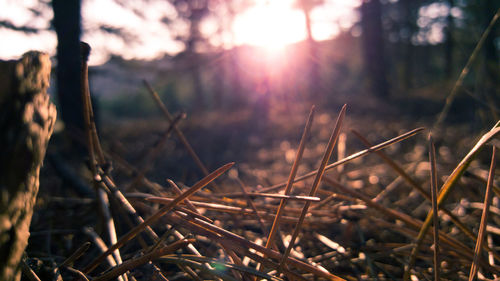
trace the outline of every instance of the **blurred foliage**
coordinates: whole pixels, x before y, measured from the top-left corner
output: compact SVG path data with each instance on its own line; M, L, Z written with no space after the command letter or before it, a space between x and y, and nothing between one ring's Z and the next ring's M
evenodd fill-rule
M139 62L119 67L127 71L120 74L133 81L132 76L139 76L136 90L127 91L127 95L119 95L121 90L107 94L102 103L103 107L120 116L126 113L148 115L151 110L147 95L136 92L141 86L143 67L148 66L157 75L145 75L173 110L185 109L189 111L234 110L244 107L268 107L275 103L284 104L298 102L340 104L358 96L375 94L377 90L368 86L373 79L386 80L388 94L384 99L395 100L430 99L431 105L422 109L422 114L437 114L445 99L482 34L500 6L500 2L493 0L472 1L468 0L415 1L409 0L379 1L361 1L357 11L357 21L350 27L343 26L339 35L334 39L312 43L314 38L295 44L277 52L271 53L247 46L228 48L214 42L213 37L233 36L231 27L235 18L251 7L253 2L249 0L218 1L214 0L193 1L181 0L144 0L140 5L155 5L161 2L172 9L159 20L171 34L172 39L183 43L184 50L172 57L161 59L169 66L156 68L151 62ZM500 34L497 22L471 69L459 94L459 99L463 104L487 111L487 119L498 118L498 109L489 105L500 99L498 83ZM116 23L102 23L84 29L84 33L102 32L123 38L125 45L138 42L137 30L131 31ZM296 0L293 5L304 12L306 24L316 24L310 15L328 1L316 1ZM369 38L362 31L363 22L368 17L374 17L367 22L380 22L382 28ZM149 17L137 7L137 2L122 0L114 0L119 6L129 10L139 17ZM29 26L15 26L7 19L0 18L1 27L30 32L36 32ZM370 3L379 5L380 13L363 14L361 7ZM28 8L33 18L41 17L45 4ZM464 119L486 119L473 109ZM210 34L202 29L208 19L214 26ZM370 49L374 44L373 39L383 43L379 47ZM454 111L461 111L459 102ZM366 50L373 53L366 57ZM413 107L409 112L418 112Z

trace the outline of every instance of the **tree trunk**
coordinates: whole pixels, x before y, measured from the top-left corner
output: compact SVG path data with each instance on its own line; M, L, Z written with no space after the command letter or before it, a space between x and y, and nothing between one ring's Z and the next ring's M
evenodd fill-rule
M58 101L61 113L61 117L65 125L66 129L75 130L79 133L84 132L83 109L80 93L81 89L80 73L81 69L80 54L80 35L81 31L80 22L80 0L53 0L52 3L54 15L54 25L58 39L57 52L56 84ZM85 152L85 147L81 149Z
M361 19L364 60L365 64L365 72L368 77L368 82L373 93L379 97L385 98L389 96L389 92L386 71L387 73L383 43L383 32L381 16L381 5L380 0L363 0L361 7Z
M18 61L0 61L0 146L2 150L0 154L0 280L8 281L20 279L19 263L29 238L29 229L39 185L39 172L45 155L47 144L52 133L56 117L56 108L50 101L46 91L49 85L51 65L49 55L37 52L28 52Z

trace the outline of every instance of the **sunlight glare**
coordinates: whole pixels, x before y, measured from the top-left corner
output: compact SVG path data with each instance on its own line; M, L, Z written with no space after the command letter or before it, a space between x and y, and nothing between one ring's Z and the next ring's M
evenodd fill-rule
M293 8L293 0L268 1L262 0L256 2L254 6L236 18L233 26L233 30L235 34L235 43L238 45L245 44L262 47L271 51L275 51L281 49L287 45L303 40L306 35L304 16L301 11Z

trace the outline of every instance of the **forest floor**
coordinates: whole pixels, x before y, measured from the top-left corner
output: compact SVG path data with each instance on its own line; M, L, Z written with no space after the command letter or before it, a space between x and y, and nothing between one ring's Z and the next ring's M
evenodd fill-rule
M430 202L421 195L378 155L370 153L326 171L326 176L356 192L350 195L328 182L323 181L317 195L322 201L313 204L291 254L295 258L323 268L340 277L353 280L375 280L400 279L419 230L397 218L382 214L357 196L361 194L387 209L408 215L415 220L424 221L431 207ZM236 112L210 112L194 114L177 122L179 128L210 172L229 162L236 162L235 166L216 181L218 187L208 186L209 197L197 196L195 200L243 208L250 208L244 198L234 198L230 194L241 193L240 180L249 192L256 193L276 184L286 182L292 166L310 107L304 104L286 107L280 104L271 107L265 118L259 111L247 109ZM102 120L100 134L104 149L111 155L113 180L143 217L147 217L159 206L143 201L144 194L174 196L166 180L171 179L184 190L205 176L174 133L154 152L170 123L160 116L145 119ZM92 241L88 227L108 242L96 199L73 189L78 183L93 191L88 179L77 174L89 174L82 161L78 164L63 155L68 145L57 135L48 152L50 159L42 171L41 184L27 255L53 264L60 263L86 241ZM337 144L329 164L368 148L352 131L356 131L374 145L421 127L431 128L436 115L430 114L425 101L387 103L364 97L349 104ZM474 126L454 115L449 122L432 132L436 143L438 186L442 185L448 176L485 132L494 125ZM472 232L477 234L486 184L474 177L487 178L491 150L485 149L467 169L471 174L463 177L443 207L459 217ZM216 225L233 232L256 244L265 242L280 200L266 197L253 197L254 202L264 221L264 228L259 227L258 219L251 213L239 212L233 214L202 207L202 214L214 220ZM427 129L382 150L386 155L395 162L423 189L430 193L430 171L427 136L431 130ZM318 168L342 105L317 106L311 133L298 171L299 176ZM458 280L467 277L472 259L446 244L440 258L443 280ZM228 257L217 242L202 234L168 221L187 237L194 237L203 257L229 263ZM278 249L283 254L304 203L290 199L280 231ZM419 280L432 279L432 240L430 236L425 240L413 273ZM440 214L441 231L464 243L468 251L473 251L475 243L458 229L446 214ZM131 227L112 201L112 211L119 238ZM159 266L169 280L190 280L189 276L171 265ZM100 253L98 248L93 245L73 266L80 269ZM294 184L293 195L308 195L313 182L312 178ZM137 170L145 170L145 178L160 185L159 191L141 183L135 185ZM132 242L122 249L123 260L136 257L140 248ZM130 271L138 280L151 280L145 264ZM67 163L75 174L70 176L55 167L58 162ZM289 267L310 281L313 277L310 271ZM216 278L202 270L195 270L203 280ZM245 266L255 268L256 263L240 255ZM163 223L153 227L160 235L167 232ZM482 275L491 278L496 269L486 268ZM280 276L267 265L265 272L276 277ZM499 234L491 231L489 240L496 241ZM494 224L500 223L497 213L490 218Z

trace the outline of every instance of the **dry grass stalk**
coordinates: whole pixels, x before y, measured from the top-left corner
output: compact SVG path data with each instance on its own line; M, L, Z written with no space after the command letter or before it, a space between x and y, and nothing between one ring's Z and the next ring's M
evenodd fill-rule
M389 167L390 167L402 177L407 183L418 191L423 197L429 201L432 201L432 199L428 192L425 191L411 176L406 173L402 167L388 156L382 151L376 151L375 154L385 161ZM458 228L470 238L474 241L475 237L471 231L452 213L448 210L442 206L441 211L448 215ZM357 136L363 143L369 147L373 145L356 130L351 130L355 136Z
M488 218L489 211L489 207L491 203L492 192L492 186L494 179L496 164L496 153L497 147L493 146L492 156L490 168L488 178L488 182L486 188L486 192L484 200L484 208L482 214L476 245L474 252L474 256L468 281L474 280L478 271L478 261L480 258L482 249L482 245L484 241L485 232Z
M232 167L235 163L228 163L207 176L198 182L167 205L163 207L139 225L132 229L126 234L116 243L109 248L106 252L102 254L98 257L85 268L84 272L88 273L90 272L101 263L103 259L113 251L121 247L127 242L132 239L138 234L142 231L148 226L154 222L174 208L177 204L181 202L211 182Z
M433 233L434 241L434 281L440 281L440 274L439 241L439 224L438 217L437 194L437 172L436 163L435 148L431 133L429 135L429 157L431 168L430 172L431 184L431 196L433 215L434 229Z
M22 271L23 276L27 277L30 281L41 281L41 280L37 275L30 267L28 264L26 264L25 260L21 260L20 262L20 266Z
M144 155L142 159L137 162L142 163L138 166L141 167L136 176L126 188L125 186L125 190L131 190L141 182L145 175L152 167L155 159L159 156L161 151L164 147L174 127L178 124L181 119L185 118L185 114L179 114L169 125L167 129L162 135L155 145L151 147L148 151L144 153Z
M215 259L204 257L199 257L188 255L181 254L183 255L168 255L158 259L162 262L186 265L190 265L194 268L200 269L200 270L209 274L215 276L221 272L228 268L233 270L237 270L241 272L246 273L269 280L275 281L279 281L283 279L281 279L267 274L261 273L248 267L244 267L232 264L225 263ZM199 264L201 262L205 262L213 265L214 267L208 271L205 269L200 267ZM219 275L225 279L222 280L238 280L228 275ZM220 270L214 269L214 268L218 268Z
M284 194L285 196L289 195L292 189L294 180L297 173L300 161L302 158L308 136L309 136L314 116L315 108L316 107L312 106L305 126L303 132L295 158L289 175ZM275 241L275 236L278 231L279 227L280 219L285 206L287 202L287 198L283 198L280 202L276 215L267 239L265 247L269 249L274 245ZM261 263L257 265L257 270L260 270Z
M263 218L261 217L257 208L254 202L250 196L249 196L244 183L237 177L236 176L236 180L242 192L243 193L248 204L252 209L255 216L258 222L262 232L264 235L267 231Z
M71 264L80 257L87 251L91 244L90 242L85 242L84 244L79 247L76 251L61 263L58 267L62 267L67 266Z
M287 182L262 189L257 194L245 191L244 184L237 178L242 193L224 194L215 194L200 191L196 197L192 195L230 168L232 164L227 164L205 178L183 193L173 181L169 181L177 198L156 197L145 194L138 196L150 202L165 204L158 211L140 200L133 200L134 208L118 189L103 167L106 163L92 119L89 100L86 105L89 122L87 129L89 147L94 153L91 163L96 188L119 200L119 211L124 211L135 218L135 223L130 223L132 229L86 267L82 274L90 272L106 258L111 258L110 254L124 245L133 246L129 241L146 229L154 242L152 246L142 242L145 254L138 258L132 258L93 280L108 280L142 264L155 259L152 255L165 248L165 240L172 234L182 241L189 241L182 245L197 257L169 255L161 260L175 264L194 280L204 280L205 274L225 280L253 280L253 275L272 280L281 280L271 275L282 272L290 280L306 280L312 278L326 278L330 280L344 280L324 270L323 266L313 262L332 258L337 261L348 262L354 266L363 266L367 271L354 269L356 276L376 276L376 271L387 273L384 268L392 266L375 260L383 257L379 254L360 249L366 258L352 258L351 253L345 255L328 253L309 258L308 263L289 257L298 234L306 223L314 231L320 229L318 221L331 223L345 212L349 215L367 207L377 210L391 219L386 221L378 218L372 219L379 225L383 225L412 239L426 227L426 223L397 210L386 207L360 192L351 189L325 176L325 171L341 165L372 152L377 152L401 177L433 203L432 220L437 223L438 208L449 190L442 190L438 199L434 147L430 140L431 184L432 196L423 190L419 184L393 160L379 150L421 132L419 128L380 144L358 152L329 165L328 162L340 132L340 126L345 114L345 105L342 109L318 170L296 178L298 166L302 156L312 121L313 109L310 114ZM435 257L434 261L435 279L439 280L439 257L456 259L457 263L481 265L491 273L499 273L499 269L480 259L480 255L458 240L451 234L447 234L434 224ZM250 241L256 241L255 233L245 232L247 224L258 222L262 231L266 234L264 220L273 219L273 228L276 233L279 224L296 223L290 243L283 255L276 251ZM167 230L160 239L149 226L160 218L172 225L179 225L190 231L211 248L215 245L218 252L227 262L218 262L201 254L193 245L194 239L187 240L175 227L167 226ZM123 160L123 166L132 171L133 178L132 185L142 183L151 189L151 194L165 196L164 187L145 178L148 165L140 165L138 170ZM289 196L293 183L316 175L309 196ZM457 177L461 175L477 152L488 141L499 133L492 130L481 139L456 169L464 169ZM410 251L411 245L398 244L384 246L391 257L399 262ZM185 138L176 126L178 119L174 121L152 88L145 83L170 123L169 130L177 131L181 141ZM270 273L260 272L240 262L243 257L274 270ZM413 247L412 257L421 259L425 263L431 263L429 248L420 252ZM346 195L318 189L323 176L327 183ZM289 200L306 200L304 208L284 207ZM134 206L140 211L154 212L146 221L137 215ZM222 221L226 225L234 222L235 230L229 231L217 224ZM210 264L215 264L231 270L225 273L218 272ZM285 187L285 195L263 193ZM430 236L424 233L418 242L431 244ZM201 215L197 208L219 211L223 214L208 212ZM284 216L284 212L300 215L298 219ZM193 151L197 166L205 167ZM450 179L442 186L451 189L454 183L449 183ZM266 243L273 245L272 230ZM481 245L478 238L478 248L489 249L488 245ZM358 203L358 205L346 205L342 200ZM281 199L278 207L277 200L263 199L257 197ZM364 234L359 232L360 238L365 246ZM459 228L468 235L467 229L463 230L457 218ZM249 219L244 219L246 214L254 215ZM355 280L353 276L344 276L349 280ZM305 220L307 214L312 214L311 219ZM242 196L245 200L231 200ZM392 222L393 218L405 223ZM327 237L314 232L317 237ZM157 144L149 152L159 148ZM312 202L321 201L313 207ZM151 159L151 153L144 159ZM205 217L214 214L216 218ZM447 278L444 268L443 278ZM360 230L354 221L355 229ZM188 152L190 146L186 139ZM426 273L421 274L428 279Z
M119 210L125 211L129 215L134 219L136 226L144 222L144 220L137 212L134 208L119 189L115 185L108 175L104 175L103 180L104 184L109 190L111 195L115 201L119 203ZM154 241L158 240L158 235L153 231L151 227L147 226L145 230L149 237Z
M318 202L322 200L319 197L313 196L289 195L288 195L285 190L285 194L269 193L246 193L248 197L265 197L272 198L281 199L281 202L291 200L309 202ZM233 198L233 196L229 195L225 197L229 198Z
M409 226L417 230L422 229L424 223L408 215L393 209L388 208L381 205L375 202L367 196L346 187L339 183L335 180L325 175L324 179L327 183L337 188L343 192L348 194L361 200L368 206L374 209L379 211L383 214L394 219L397 219L402 221ZM472 260L473 256L472 250L464 244L457 240L451 237L447 234L440 231L439 234L441 240L464 258ZM499 270L493 267L489 266L489 264L483 260L480 260L481 265L487 267L490 271L494 272L498 272Z
M146 263L156 259L160 257L173 252L190 244L195 242L195 239L183 239L175 242L169 245L155 250L149 253L144 255L127 261L122 264L115 267L104 274L91 280L95 281L105 281L110 280L128 271Z
M459 92L465 78L470 71L470 69L484 43L488 37L495 24L500 17L500 7L494 15L486 29L482 34L480 39L476 45L468 60L466 64L462 70L449 95L447 96L444 107L440 113L433 127L438 127L443 122L447 115L451 107L451 105L456 96Z
M462 160L447 179L441 188L437 201L439 207L440 207L453 189L458 181L472 161L483 147L488 142L498 134L500 133L500 122L498 122L488 133L484 134L476 144ZM432 220L432 211L430 211L427 216L421 228L407 266L408 268L412 267L416 260L416 256L422 245L422 242L430 227ZM410 280L409 271L405 271L407 272L404 277L404 280ZM487 246L485 243L482 247Z
M111 243L113 244L117 242L117 236L114 221L110 213L108 197L105 191L99 187L102 185L100 184L101 178L97 164L103 165L106 163L100 144L94 120L94 116L91 102L88 78L88 65L87 63L90 52L90 46L82 41L80 45L82 58L81 65L81 95L83 107L85 129L87 141L87 145L90 161L90 167L92 174L94 187L97 193L104 221L109 237ZM117 249L112 253L114 258L119 265L122 261L119 250ZM127 277L123 275L120 279L127 281ZM96 162L96 153L100 160Z
M346 109L347 105L344 105L341 110L338 117L333 131L324 154L319 168L310 191L309 196L315 196L318 188L321 181L327 165L332 153L340 132L342 125L343 120L345 116ZM290 252L294 245L296 239L300 230L311 203L307 201L304 206L298 222L293 232L291 239L287 248L281 259L280 264L280 269L284 266L287 258Z
M179 187L175 184L175 182L169 179L167 181L172 188L172 189L177 195L178 196L182 194L182 192ZM189 209L199 215L201 215L201 214L191 202L189 199L187 199L182 203L186 204ZM203 218L206 218L208 222L213 222L212 220L206 217Z
M209 174L208 170L201 160L188 141L180 129L174 124L173 128L175 133L178 137L181 142L186 149L188 153L205 176ZM148 91L151 95L156 104L157 104L167 120L172 124L173 120L172 116L164 104L161 100L158 94L146 80L143 80L143 82ZM220 188L214 183L210 184L215 190L216 192L220 192Z
M230 239L230 247L246 256L250 248L262 253L271 258L281 260L282 255L276 251L264 247L254 243L240 236L212 224L196 219L191 219L187 217L179 217L182 221L184 226L208 236L217 241L228 244ZM311 273L317 276L325 278L329 280L343 280L343 279L332 274L319 269L313 266L293 258L287 257L287 264L288 264L297 268ZM170 219L174 219L177 223L182 223L174 218L170 217Z
M430 202L431 198L428 192L427 192L410 176L406 173L402 167L388 156L382 151L375 151L375 154L378 156L391 168L409 184L421 193L424 198L427 198ZM352 129L351 132L368 147L374 146L367 139L356 130Z
M220 204L195 201L191 201L195 206L209 210L217 211L230 214L249 215L255 214L253 209L247 209L249 208L231 206ZM321 221L325 222L329 221L328 218L333 221L337 221L338 215L329 212L310 210L309 213L316 216L320 216ZM170 203L173 199L169 198L155 197L149 197L144 199L148 201L161 204L166 204ZM263 211L258 211L259 215L263 220L270 221L274 221L276 215L269 212ZM297 218L290 216L281 216L281 223L295 224L299 221ZM292 209L286 209L286 213L287 212L295 214L300 214L301 210L296 208ZM211 221L206 217L201 218L209 223ZM179 210L187 210L185 209L179 208ZM310 224L314 224L314 221L310 223Z
M341 160L335 162L326 166L325 171L329 170L353 160L366 155L373 152L378 151L401 141L411 137L419 133L425 129L423 128L417 128L415 129L391 139L366 149L350 155ZM286 182L267 187L259 190L261 192L268 192L278 190L286 186ZM318 171L316 170L300 176L296 177L294 183L310 178L316 175Z
M75 269L71 267L66 267L67 270L78 276L79 279L80 277L80 279L85 281L89 281L89 278L83 273L79 270Z
M105 243L102 239L95 231L92 227L85 227L84 229L83 227L83 232L91 238L94 243L102 253L104 253L109 250ZM106 255L106 260L111 267L113 267L117 265L117 264L113 256L108 255L107 257Z
M481 182L485 184L487 184L487 179L483 178L483 177L478 175L475 173L470 171L466 171L464 174L464 176L472 178ZM497 197L500 197L500 187L493 183L492 188L493 191Z

